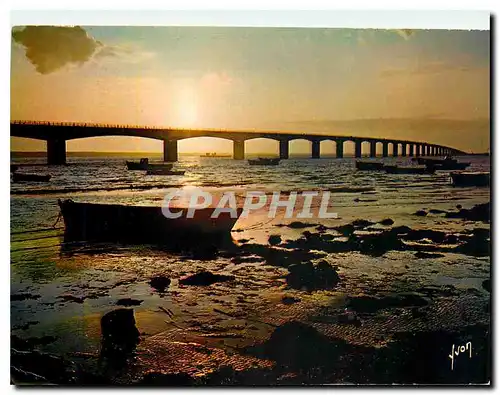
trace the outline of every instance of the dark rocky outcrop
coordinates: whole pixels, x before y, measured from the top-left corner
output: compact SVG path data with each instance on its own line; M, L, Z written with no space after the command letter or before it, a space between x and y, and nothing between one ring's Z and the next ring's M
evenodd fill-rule
M118 305L127 307L130 306L135 306L139 305L144 301L128 298L121 298L123 299L119 299L116 303Z
M149 283L151 287L155 289L159 292L165 292L166 288L168 288L171 282L171 281L168 277L161 275L151 278L150 283Z
M429 214L424 210L419 210L415 212L414 215L419 216L426 216Z
M234 280L234 276L226 275L215 274L211 272L207 271L202 271L195 274L184 277L179 280L179 284L184 285L188 285L207 286L218 282L222 282Z
M287 283L290 287L297 289L315 290L318 289L331 289L335 287L340 280L340 278L336 270L329 264L325 261L321 261L314 265L310 262L299 264L293 264L288 267L289 273L286 277Z
M101 356L109 359L119 364L123 363L130 353L134 351L136 346L139 342L139 338L140 334L136 326L133 309L120 308L107 313L101 318Z
M280 244L282 240L280 235L270 235L268 239L268 243L271 245L276 245Z

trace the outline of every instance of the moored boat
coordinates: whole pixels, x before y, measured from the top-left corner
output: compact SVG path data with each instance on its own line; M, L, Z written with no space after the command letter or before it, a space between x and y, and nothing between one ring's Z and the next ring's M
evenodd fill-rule
M16 172L12 174L12 178L13 182L47 182L51 179L51 175L44 175L32 174L18 173Z
M380 162L357 161L356 161L356 169L359 170L365 170L380 171L384 170L384 164Z
M168 218L164 216L161 207L141 206L132 206L113 204L81 203L70 199L64 200L59 199L58 202L65 225L65 241L96 241L119 242L134 244L153 244L178 245L183 242L194 243L210 242L230 237L230 232L243 210L238 208L235 218L231 218L231 213L227 212L220 213L217 218L211 218L215 208L196 209L193 218L187 218L187 209L177 208L170 209L174 213L181 212L180 218Z
M278 165L280 162L280 158L258 158L256 159L249 159L248 162L251 165Z
M455 186L490 186L490 172L459 172L455 173L451 172L450 176L452 180L452 184Z
M146 174L149 175L166 175L164 176L171 175L169 176L178 175L184 175L185 173L185 171L174 171L166 169L150 169L152 170L147 170Z
M435 171L435 167L430 166L420 167L398 166L384 166L384 170L388 173L393 174L433 174Z
M206 154L200 155L200 157L207 158L229 158L232 156L229 154L218 154L215 152L207 152Z
M154 170L158 169L169 170L173 167L173 163L150 163L148 159L149 158L141 158L139 162L127 161L126 162L126 163L128 170Z
M444 163L457 163L457 161L458 160L447 157L443 159L432 158L418 157L414 157L416 158L412 158L412 161L416 162L421 165L440 165Z

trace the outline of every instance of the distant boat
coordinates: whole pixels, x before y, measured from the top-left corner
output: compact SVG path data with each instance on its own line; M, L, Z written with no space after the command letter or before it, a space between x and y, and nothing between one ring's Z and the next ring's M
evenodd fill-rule
M463 170L470 166L470 162L465 162L461 163L454 159L450 157L445 157L444 159L418 158L411 159L422 165L430 166L434 166L436 170Z
M412 158L412 161L416 162L421 165L434 165L454 162L455 164L458 160L450 158L438 159L434 158L414 157L416 158Z
M227 158L232 156L229 154L218 154L215 152L211 152L213 153L208 152L208 153L201 155L200 156L200 157L217 158Z
M47 182L51 179L51 175L26 174L21 173L13 173L12 176L13 182Z
M152 170L147 170L146 174L149 175L165 175L165 176L169 175L173 176L174 175L184 175L185 173L185 171L173 171L166 169L150 169Z
M19 166L14 164L11 164L10 167L10 172L12 173L18 170Z
M126 163L128 170L147 170L160 169L169 170L173 167L173 163L150 163L148 159L149 158L141 158L139 162L127 161L126 162Z
M433 174L435 171L435 167L430 166L422 167L413 167L403 166L397 167L399 166L384 166L384 170L388 173L393 174Z
M380 171L384 170L384 164L380 162L374 162L360 161L356 161L356 169L359 170L365 170Z
M490 186L490 172L463 172L455 173L450 173L452 181L453 186Z
M196 210L192 219L186 216L188 209L172 208L172 212L182 212L181 216L177 218L168 218L163 215L161 207L133 206L110 204L84 203L75 202L71 199L63 200L59 199L58 202L65 225L65 241L97 241L120 242L135 244L175 244L184 241L188 243L201 243L219 240L224 237L230 237L230 232L243 210L238 208L236 218L231 218L231 213L223 212L216 218L210 218L216 208L208 208Z
M280 162L280 158L258 158L256 159L249 159L248 162L251 165L278 165Z

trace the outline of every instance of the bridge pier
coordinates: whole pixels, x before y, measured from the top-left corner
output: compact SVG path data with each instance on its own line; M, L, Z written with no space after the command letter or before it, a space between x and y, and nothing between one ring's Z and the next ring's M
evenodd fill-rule
M381 143L383 144L383 151L382 156L384 157L388 157L388 144L390 143L385 142Z
M370 144L370 157L375 158L376 156L376 146L377 142L375 141L371 141Z
M244 160L245 156L245 141L243 140L234 140L233 143L233 159L238 160Z
M164 162L174 162L178 161L178 149L177 140L163 140L163 158Z
M47 165L66 165L66 140L47 140Z
M357 158L361 158L362 154L362 141L357 140L356 142L355 140L355 157Z
M279 155L280 159L289 159L289 141L287 140L280 140L279 143Z
M311 143L312 143L311 152L311 158L314 159L319 159L320 157L320 141L318 140L312 140Z
M342 140L337 140L336 143L336 158L343 158L343 151L344 141Z
M398 157L398 143L392 143L393 147L393 157Z
M402 149L401 156L406 157L407 151L407 145L406 143L402 143Z
M414 155L414 144L409 144L409 154L407 154L411 157L415 156Z

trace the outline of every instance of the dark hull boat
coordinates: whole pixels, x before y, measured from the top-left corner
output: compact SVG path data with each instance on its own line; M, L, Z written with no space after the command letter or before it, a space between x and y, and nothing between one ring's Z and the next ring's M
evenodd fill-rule
M434 166L438 170L463 170L470 166L470 162L459 163L456 159L449 158L441 159L419 158L413 158L412 160L416 161L419 164L424 165L429 167Z
M147 175L164 175L166 176L171 175L169 176L178 175L184 175L185 173L185 171L174 171L163 169L153 169L151 170L147 170Z
M356 169L359 170L363 170L380 171L384 170L384 164L379 162L370 162L356 161Z
M432 174L436 171L434 167L407 167L389 166L385 166L384 169L387 173L394 174Z
M490 186L490 172L463 172L461 173L450 173L451 178L453 186Z
M248 162L251 165L277 165L280 163L280 159L278 158L260 158L256 159L249 159Z
M205 158L229 158L232 156L228 154L218 154L214 152L212 153L207 153L203 155L200 155L200 157Z
M12 176L13 182L47 182L51 179L51 175L26 174L21 173L13 173Z
M141 162L126 161L126 163L128 170L140 170L144 171L151 170L163 170L168 171L172 169L173 165L172 163L149 163L148 158L143 158L139 161Z
M170 245L182 243L196 244L219 241L230 239L230 232L238 218L232 218L229 212L222 213L216 218L211 218L214 208L196 210L193 218L186 218L187 209L171 208L173 213L182 210L182 215L178 218L168 218L163 215L161 207L135 206L109 204L79 203L68 199L58 201L65 224L65 241L80 241L93 242L97 241L116 242L134 244L153 244ZM237 217L241 214L242 210L238 208Z

